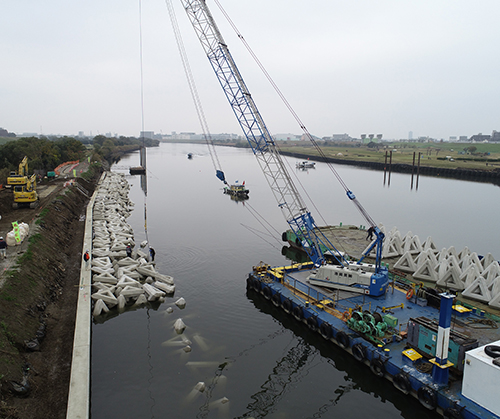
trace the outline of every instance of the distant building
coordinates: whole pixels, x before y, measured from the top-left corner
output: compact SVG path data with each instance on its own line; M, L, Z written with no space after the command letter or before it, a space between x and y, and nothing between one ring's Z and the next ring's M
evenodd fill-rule
M467 142L469 141L467 136L459 136L459 142Z
M352 138L346 133L342 134L333 134L332 136L332 140L335 141L352 141Z
M479 133L479 134L471 136L470 139L471 142L488 142L491 138L491 136L489 135L484 135L481 133Z
M455 142L457 141L457 137L455 136L450 136L449 139L450 142Z
M274 140L279 141L300 141L301 137L302 136L294 134L288 133L279 133L281 134L277 134L273 135Z
M182 132L178 133L173 131L171 135L166 135L156 134L153 138L166 141L171 140L197 141L206 139L203 134L197 134L193 132ZM237 134L229 133L223 133L215 134L211 133L209 137L213 140L235 141L243 138Z
M490 141L496 142L500 142L500 132L495 130L493 130Z
M409 131L408 135L408 139L411 140L413 139L413 132L411 131Z
M141 131L140 134L140 138L144 138L153 139L154 137L154 131Z

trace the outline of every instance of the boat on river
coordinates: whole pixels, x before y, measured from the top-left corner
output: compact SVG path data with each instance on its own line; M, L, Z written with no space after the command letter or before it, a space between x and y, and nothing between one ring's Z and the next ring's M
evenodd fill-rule
M302 169L310 168L314 168L316 163L308 160L300 162L298 162L296 163L296 167Z
M129 170L130 175L141 175L145 174L145 168L142 166L133 166L135 167L130 167Z
M229 102L292 233L285 232L282 239L305 251L311 261L283 266L271 266L261 262L247 276L247 288L260 294L267 300L333 344L337 345L369 368L378 377L389 381L404 394L417 397L423 407L452 418L500 418L500 400L497 396L500 379L500 327L500 317L492 311L500 308L500 265L485 256L483 263L478 256L463 251L461 260L451 251L438 254L430 241L419 250L420 241L413 237L390 236L376 223L329 162L314 138L301 122L301 128L340 183L348 198L360 212L370 229L362 232L364 245L359 257L337 245L335 237L330 239L314 220L291 177L233 58L204 0L182 0L185 10ZM400 249L404 251L391 266L383 256L397 255ZM480 303L469 304L461 297L469 297ZM414 269L410 279L405 272Z
M384 293L376 296L367 289L350 290L342 284L351 273L347 268L334 279L320 274L322 268L311 262L293 263L287 266L272 267L263 263L254 267L247 279L247 289L258 293L275 306L352 355L356 360L364 364L378 377L392 382L395 388L407 395L416 397L425 409L434 410L448 418L500 418L500 402L496 396L500 373L500 313L496 308L482 302L480 285L474 294L457 288L450 279L445 287L438 275L425 281L411 270L402 260L409 257L389 255L384 261L389 273L390 282ZM347 249L356 255L366 246L366 231L354 226L329 227L333 234L348 242ZM475 257L473 253L464 252L461 258L464 271L478 270L485 278L499 263L486 257ZM453 251L444 248L441 252L434 249L433 254L451 266L455 266ZM500 271L490 276L490 287L500 294ZM281 237L297 250L300 246L293 238L293 233L289 230ZM419 252L414 252L412 259L422 261L429 252L421 247Z
M242 200L244 199L248 199L249 197L249 191L245 186L245 182L242 183L244 184L234 184L224 187L224 193L238 198Z

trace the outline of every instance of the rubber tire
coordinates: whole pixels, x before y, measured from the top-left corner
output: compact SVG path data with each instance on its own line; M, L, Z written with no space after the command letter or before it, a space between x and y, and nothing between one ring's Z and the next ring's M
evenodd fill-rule
M384 377L385 373L385 365L381 358L372 358L371 362L370 363L370 368L373 373L378 377Z
M259 280L255 279L253 281L253 289L258 292L260 292L262 288L261 282Z
M280 307L281 303L281 298L279 293L277 291L273 296L271 300L274 306L279 307Z
M453 419L462 419L461 409L460 411L459 409L452 407L448 407L443 413L444 418Z
M270 287L268 286L264 286L263 289L263 294L266 300L271 300L272 296L272 291Z
M350 343L350 340L347 334L341 331L339 332L338 332L336 336L336 340L339 346L344 349L348 348Z
M253 278L249 275L246 281L247 286L247 290L253 288Z
M362 362L365 358L365 349L362 344L358 343L357 343L352 346L352 353L355 359L358 361Z
M320 333L323 338L327 340L329 340L332 338L333 334L332 330L331 325L326 322L323 322L320 327Z
M485 346L484 350L487 355L493 358L497 358L500 357L500 346L494 345L488 345L486 346Z
M406 395L406 394L410 393L411 389L412 389L410 381L406 375L400 372L394 376L393 377L393 385L399 390Z
M423 386L418 389L417 393L420 404L424 407L429 410L433 410L436 408L437 404L437 397L436 392L429 387L427 386Z
M283 242L287 242L288 241L287 232L283 232L282 235L282 240Z
M314 316L312 316L307 319L307 324L310 330L314 332L316 332L318 329L318 322L316 317Z
M303 310L301 306L295 306L293 309L293 315L297 321L302 321L304 317Z
M282 307L286 314L291 314L292 310L292 304L290 300L291 299L286 298L282 303Z

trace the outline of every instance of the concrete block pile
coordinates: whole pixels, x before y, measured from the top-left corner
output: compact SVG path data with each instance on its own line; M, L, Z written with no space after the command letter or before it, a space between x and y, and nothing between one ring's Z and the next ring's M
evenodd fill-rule
M453 246L439 250L430 236L422 243L419 237L410 231L403 237L395 227L387 234L384 227L379 226L385 236L382 254L382 258L399 257L395 264L394 268L411 274L415 280L435 283L437 286L461 292L462 296L486 303L495 308L500 309L500 264L490 252L483 257L465 247L459 253Z
M138 307L154 301L163 302L166 296L172 296L175 291L175 285L172 276L157 273L155 263L149 260L147 254L139 249L128 256L126 250L129 244L133 250L135 246L133 230L126 221L135 206L128 197L130 187L124 176L116 173L110 173L104 180L100 186L96 197L93 212L93 235L90 268L92 272L92 299L94 303L93 316L96 317L107 312L111 309L117 308L119 313L125 311L127 307Z

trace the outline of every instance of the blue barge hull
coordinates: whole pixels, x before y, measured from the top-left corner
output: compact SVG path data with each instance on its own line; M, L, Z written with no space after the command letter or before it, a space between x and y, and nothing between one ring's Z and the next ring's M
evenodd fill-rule
M430 372L433 365L427 361L433 356L428 356L413 345L409 345L408 326L417 318L424 318L430 322L437 322L440 309L427 304L394 282L385 295L380 297L375 297L321 288L307 284L307 277L313 269L311 262L283 267L257 266L247 277L247 289L253 289L263 295L265 299L297 320L306 324L312 331L317 332L325 339L334 343L352 355L358 361L367 365L376 376L390 380L396 388L406 394L416 397L424 407L451 418L496 418L500 417L466 397L462 395L462 373L463 365L456 365L452 370L449 381L444 384L437 383ZM452 332L462 337L468 336L478 347L500 340L499 318L490 317L484 311L472 308L466 310L465 314L457 313L452 322ZM348 320L356 311L368 312L379 315L390 313L388 317L393 323L383 335L374 336L368 333L361 333L348 326ZM491 325L484 328L472 327L479 324Z

